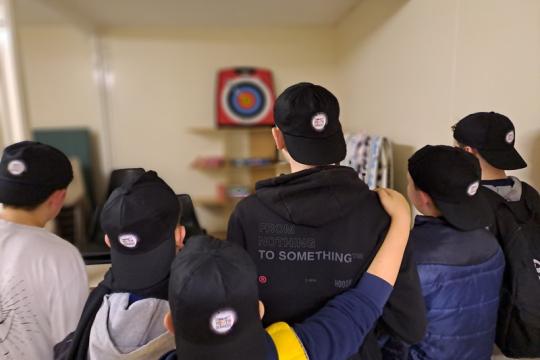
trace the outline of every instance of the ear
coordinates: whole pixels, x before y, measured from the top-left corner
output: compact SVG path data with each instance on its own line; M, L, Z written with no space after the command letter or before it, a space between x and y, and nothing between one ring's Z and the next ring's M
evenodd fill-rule
M276 147L279 150L283 150L285 147L285 143L282 132L281 132L279 128L275 127L273 128L272 129L272 133Z
M111 244L110 239L106 233L104 236L104 241L106 245L110 248L111 248Z
M67 189L60 189L62 190L57 190L52 193L49 197L48 201L51 206L55 208L62 208L63 205L66 197L67 191Z
M462 149L471 154L476 155L477 151L473 148L469 146L466 146L462 147Z
M265 312L265 307L262 301L259 300L258 303L259 307L259 311L260 319L262 320L264 316Z
M177 251L179 251L183 248L185 239L186 231L185 227L181 225L178 225L175 230L175 239L176 247Z
M421 190L418 190L419 199L424 206L428 206L430 207L434 205L432 198L425 192Z
M174 335L175 331L172 316L170 311L166 313L164 318L163 323L168 332Z

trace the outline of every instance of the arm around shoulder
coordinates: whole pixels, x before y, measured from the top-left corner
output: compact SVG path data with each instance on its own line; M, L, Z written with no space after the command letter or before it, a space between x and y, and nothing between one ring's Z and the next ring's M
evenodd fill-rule
M411 217L411 212L409 204L401 194L396 191L388 189L376 189L382 204L387 213L391 216L391 224L384 241L369 267L367 272L383 279L392 285L395 283L401 264L410 233Z
M385 329L391 332L391 334L411 344L421 341L424 336L427 323L425 306L416 267L408 243L410 232L410 208L403 196L393 190L379 189L378 193L385 209L392 218L391 225L384 242L371 265L368 271L389 281L394 285L394 290L383 313L382 322L386 325Z
M391 217L392 221L384 242L367 271L356 286L334 298L315 314L301 323L294 326L295 331L305 347L310 359L320 359L347 358L356 353L358 349L381 315L392 290L392 286L396 279L407 242L410 228L410 208L407 202L399 193L385 189L378 191L383 206Z
M377 320L382 314L382 310L392 290L392 286L380 278L370 274L365 274L355 287L337 296L326 304L323 308L300 324L296 324L294 328L306 351L309 355L309 360L345 359L355 354L367 335L371 330Z

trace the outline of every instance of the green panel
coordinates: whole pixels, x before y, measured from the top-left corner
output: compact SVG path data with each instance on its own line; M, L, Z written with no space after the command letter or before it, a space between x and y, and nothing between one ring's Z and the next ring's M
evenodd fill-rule
M86 186L87 193L90 199L92 206L95 204L94 194L93 171L91 136L90 131L85 128L56 128L54 129L34 129L33 134L34 140L56 147L63 152L69 157L77 157L80 161Z

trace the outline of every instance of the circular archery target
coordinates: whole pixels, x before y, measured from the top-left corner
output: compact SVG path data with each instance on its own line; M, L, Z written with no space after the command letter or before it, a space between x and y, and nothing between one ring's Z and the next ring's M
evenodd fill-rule
M256 78L250 77L238 77L227 82L223 90L221 100L222 109L232 121L238 124L252 124L257 123L267 116L271 108L271 93L266 84Z

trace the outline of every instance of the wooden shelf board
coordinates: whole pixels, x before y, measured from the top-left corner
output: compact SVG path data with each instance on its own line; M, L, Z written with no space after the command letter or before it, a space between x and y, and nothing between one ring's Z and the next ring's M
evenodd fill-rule
M218 135L230 133L241 132L264 133L271 133L271 127L226 127L222 128L204 127L194 127L189 129L190 132L196 133L204 135Z
M215 172L217 171L230 172L241 170L268 170L280 168L289 165L285 162L276 162L268 164L260 165L228 165L213 167L196 166L192 166L194 169L202 171Z
M197 205L207 207L224 207L230 204L231 202L226 199L221 199L214 197L209 196L205 197L206 196L202 196L200 197L195 197L193 201L195 205Z
M199 196L201 197L196 197L192 200L196 206L199 206L211 208L224 208L233 206L238 202L245 198L243 197L233 197L222 199L216 197L208 196Z

